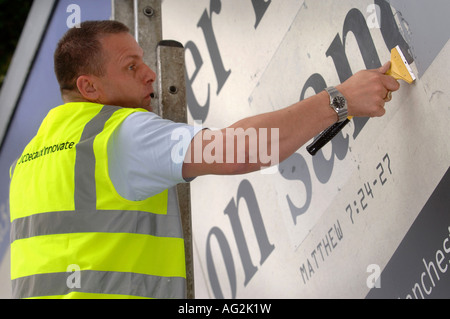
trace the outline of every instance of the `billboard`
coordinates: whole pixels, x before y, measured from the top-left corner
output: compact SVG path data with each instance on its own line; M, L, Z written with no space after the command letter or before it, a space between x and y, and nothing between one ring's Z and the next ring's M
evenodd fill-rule
M245 176L200 178L191 183L195 255L196 296L201 298L366 298L366 297L416 297L411 291L415 280L420 280L422 261L428 250L439 255L433 259L442 269L440 287L446 292L438 296L450 296L450 292L444 283L448 261L449 206L443 203L445 212L436 224L416 222L433 218L426 207L436 189L445 189L445 177L450 163L446 127L449 126L448 81L449 23L445 15L450 5L443 1L164 1L163 35L185 43L190 119L206 127L223 128L247 116L280 109L323 90L326 86L336 85L361 69L379 67L389 60L391 48L400 44L419 79L412 86L405 83L387 106L387 115L378 119L356 119L314 158L302 148L277 167ZM394 293L390 287L399 286L396 275L388 275L404 269L401 266L386 267L396 259L415 256L419 263L404 289ZM442 245L412 247L402 243L435 231ZM428 274L423 297L432 297ZM395 257L404 249L403 257Z
M304 147L278 166L243 176L204 176L191 183L196 298L450 298L448 267L450 259L450 205L448 201L450 156L447 128L450 123L449 87L450 21L445 17L450 8L448 1L323 0L317 1L291 0L276 1L254 0L164 0L162 4L163 16L163 38L180 41L186 48L186 80L190 123L211 128L222 128L246 117L283 108L343 81L361 69L378 67L390 59L390 49L399 44L405 51L418 80L412 85L404 83L387 106L387 115L376 119L355 119L315 157L310 156ZM8 171L10 165L33 135L49 109L61 103L52 64L53 51L58 40L66 30L81 21L92 19L110 19L111 1L63 1L57 2L5 136L0 155L0 297L9 297L9 254Z

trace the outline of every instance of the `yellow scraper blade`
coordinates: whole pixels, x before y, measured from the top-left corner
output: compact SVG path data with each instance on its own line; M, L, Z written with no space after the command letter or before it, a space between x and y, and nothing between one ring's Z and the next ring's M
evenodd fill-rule
M403 54L399 46L396 47L391 50L391 69L386 74L392 76L398 80L403 80L410 84L412 84L416 79L416 78L409 64Z

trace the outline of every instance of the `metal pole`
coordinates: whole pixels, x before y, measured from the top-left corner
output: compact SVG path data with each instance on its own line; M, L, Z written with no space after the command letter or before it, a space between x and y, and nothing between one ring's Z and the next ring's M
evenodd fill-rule
M181 43L174 41L161 41L157 49L158 70L157 68L160 97L159 95L159 103L162 107L162 116L175 122L187 123L187 105L185 81L185 50ZM185 243L185 250L187 281L187 296L190 300L194 298L194 290L193 251L190 194L190 184L178 184L177 189L178 201L182 224Z
M154 88L156 95L152 100L152 106L155 113L166 119L181 123L187 123L187 105L185 81L185 67L184 48L181 43L174 41L162 41L162 29L161 0L112 0L113 19L122 22L130 28L130 32L136 36L138 42L145 52L144 62L158 74L158 85ZM180 184L174 188L175 192L169 191L177 196L169 197L169 201L174 201L180 212L185 243L186 277L187 298L191 299L195 298L193 259L193 249L190 192L190 184Z

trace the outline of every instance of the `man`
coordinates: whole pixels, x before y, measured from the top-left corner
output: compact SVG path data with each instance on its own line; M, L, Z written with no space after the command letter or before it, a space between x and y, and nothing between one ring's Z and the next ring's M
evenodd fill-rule
M111 21L90 21L68 31L58 44L55 54L55 72L59 83L64 104L50 111L36 135L11 169L10 207L11 215L11 271L14 298L182 298L185 294L184 244L179 219L167 206L167 188L206 174L242 174L258 170L267 165L245 136L250 127L258 134L265 130L277 130L277 135L257 136L259 144L278 151L278 157L271 165L283 161L316 135L345 116L330 103L330 95L338 94L346 103L349 116L382 116L391 92L399 89L399 83L385 74L389 63L378 70L361 71L336 88L338 92L326 91L281 110L244 119L222 130L211 132L186 125L163 120L151 112L150 101L156 75L143 61L143 51L122 23ZM190 137L181 141L172 139L172 133L179 129L189 132ZM207 156L211 143L215 143L213 161ZM174 161L174 153L186 160Z

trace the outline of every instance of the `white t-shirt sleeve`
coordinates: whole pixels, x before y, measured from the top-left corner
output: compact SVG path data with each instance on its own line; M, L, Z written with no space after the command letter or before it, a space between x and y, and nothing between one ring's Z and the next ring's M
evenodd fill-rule
M192 138L201 130L201 126L192 126L163 119L153 113L147 112L136 112L127 117L111 136L108 145L108 161L110 177L118 193L123 197L129 200L136 201L144 200L180 183L186 182L182 176L182 168L185 155Z

